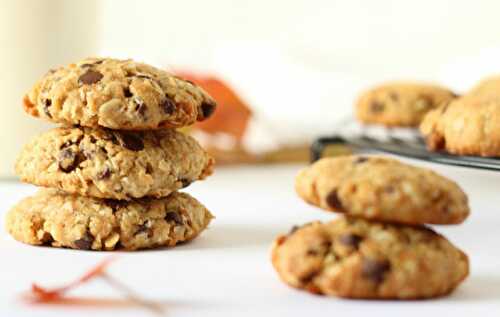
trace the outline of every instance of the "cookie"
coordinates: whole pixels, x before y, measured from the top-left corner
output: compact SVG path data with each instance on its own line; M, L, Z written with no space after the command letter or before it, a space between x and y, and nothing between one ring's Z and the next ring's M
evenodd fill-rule
M209 211L200 203L188 194L175 192L165 198L155 199L141 199L129 201L106 200L67 194L53 189L42 189L36 195L24 199L11 209L7 215L6 224L7 231L17 240L24 243L35 245L50 245L56 247L63 247L86 250L107 250L120 249L131 250L167 246L174 246L179 243L191 240L206 228L213 217Z
M143 130L182 127L207 118L214 112L216 105L215 101L201 88L189 81L184 80L167 72L148 65L130 60L122 60L107 58L88 58L73 64L52 70L40 79L24 98L24 109L28 114L54 122L69 125L80 125L90 127L105 127L113 129L134 130Z
M457 224L463 222L469 214L469 209L467 196L456 183L427 169L411 166L390 158L378 157L343 156L332 158L324 158L299 172L296 178L295 188L298 195L311 204L327 210L340 212L353 216L376 220L409 224Z
M293 287L304 289L314 293L350 298L381 299L418 299L438 297L450 293L467 277L469 269L468 257L453 245L444 237L425 227L417 227L379 223L356 218L342 217L329 223L315 223L309 224L277 239L272 250L272 263L282 280Z
M457 96L448 89L433 85L416 83L402 82L394 82L385 84L370 90L361 95L356 104L356 116L360 122L368 124L378 124L390 127L413 127L418 126L425 114L430 110L443 104L447 104Z
M163 197L178 189L188 186L191 182L202 179L211 174L214 161L198 144L192 137L170 129L164 130L137 132L126 132L100 128L60 127L39 135L24 147L16 163L16 171L22 181L41 186L58 188L66 192L99 198L122 199L126 200L146 196Z
M500 98L495 96L495 94L488 94L484 95L471 95L464 97L458 99L448 105L432 111L427 114L419 128L426 141L428 148L432 151L437 151L444 150L453 154L492 157L500 157Z

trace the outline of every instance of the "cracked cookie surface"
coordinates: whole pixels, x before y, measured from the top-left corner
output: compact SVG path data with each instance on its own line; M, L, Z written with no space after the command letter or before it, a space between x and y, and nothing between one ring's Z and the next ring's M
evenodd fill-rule
M442 236L427 228L401 225L393 225L353 218L342 217L329 223L315 222L296 229L287 235L278 237L272 249L272 263L282 280L293 287L304 289L314 293L351 298L382 299L412 299L437 297L450 293L467 277L469 270L468 257Z
M192 83L157 68L130 60L122 60L107 58L88 58L73 64L52 70L39 80L24 99L24 110L31 115L51 121L68 125L79 125L91 127L101 126L113 129L132 130L144 130L182 127L207 118L214 112L216 105L215 101L201 88Z
M420 130L426 141L428 148L433 151L445 150L450 153L460 155L467 155L491 157L500 157L500 98L498 93L488 93L465 96L454 101L448 105L434 110L428 113L425 117L420 126Z
M467 196L456 183L428 169L412 166L393 159L382 157L344 156L332 158L324 158L299 172L296 178L295 189L299 196L309 203L327 210L340 212L353 216L376 220L409 224L457 224L462 222L469 216L469 209Z
M11 209L7 215L6 222L6 229L16 240L33 245L47 245L87 250L105 250L122 249L131 250L167 246L174 246L178 243L191 240L206 228L213 217L209 211L195 199L186 193L175 192L167 197L158 199L141 199L129 201L106 200L67 194L53 189L42 189L35 195L24 199Z
M16 171L22 181L41 186L57 188L66 192L99 198L124 199L140 198L144 196L163 197L178 189L188 186L191 182L202 179L212 173L214 161L199 145L192 137L171 129L140 132L127 132L100 128L63 127L50 130L36 137L24 147L16 162Z
M449 90L438 86L426 84L406 82L395 82L385 84L374 88L363 93L359 98L356 105L356 115L359 121L369 124L379 124L391 127L413 127L418 126L424 116L428 111L441 105L449 103L452 99L457 98L455 94Z

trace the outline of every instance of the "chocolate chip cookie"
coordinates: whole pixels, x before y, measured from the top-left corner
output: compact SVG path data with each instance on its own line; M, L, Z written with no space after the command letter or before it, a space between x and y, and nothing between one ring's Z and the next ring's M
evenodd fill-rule
M385 84L370 90L361 95L356 105L356 115L359 121L368 124L378 124L390 127L411 127L418 126L425 114L430 110L443 104L447 104L457 96L448 89L433 85L417 83L403 82L394 82Z
M434 110L428 113L420 126L420 130L426 141L428 148L433 151L444 150L452 154L481 156L490 157L500 157L500 98L495 94L486 94L482 95L469 95L458 99L447 105Z
M463 222L469 214L468 200L466 195L456 183L427 169L411 166L390 158L354 156L344 156L333 158L324 158L299 172L296 178L295 188L299 196L309 203L327 210L340 212L353 216L376 220L409 224L457 224Z
M277 239L272 251L272 263L283 281L294 287L304 289L314 293L351 298L382 299L407 299L430 298L445 295L454 290L468 275L469 265L467 256L442 236L425 227L417 227L379 223L356 218L342 217L329 223L311 223Z
M192 137L170 129L153 131L131 132L112 130L102 128L60 127L39 135L24 147L16 163L16 171L22 181L41 186L57 188L66 192L99 198L122 199L126 200L146 196L163 197L178 189L188 186L191 182L202 179L211 174L214 162Z
M165 198L151 199L146 198L129 201L99 199L68 194L52 189L42 189L35 195L24 199L11 209L7 215L6 222L6 229L16 240L33 245L46 245L86 250L104 250L123 249L130 250L166 246L174 246L179 243L193 239L205 229L213 217L209 211L196 199L185 193L175 192Z
M40 79L24 98L24 108L27 113L50 121L64 124L127 130L143 130L182 127L207 118L214 112L216 105L215 101L201 88L189 81L184 80L167 72L148 65L130 60L122 60L107 58L88 58L73 64L52 70Z

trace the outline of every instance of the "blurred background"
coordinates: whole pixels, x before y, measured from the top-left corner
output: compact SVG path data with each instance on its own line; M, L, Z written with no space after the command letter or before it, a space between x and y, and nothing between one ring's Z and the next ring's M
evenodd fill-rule
M396 79L409 79L435 82L461 93L468 89L481 78L500 71L500 25L497 21L500 1L435 0L405 1L387 0L369 1L353 0L241 1L219 0L206 1L102 0L70 1L0 0L0 94L2 101L0 116L0 177L12 177L14 160L22 145L31 137L51 125L23 114L21 104L22 96L49 68L67 64L87 56L98 55L136 59L186 76L203 86L226 106L219 109L222 114L192 131L199 140L220 153L221 161L254 163L287 161L304 159L304 150L315 136L331 132L337 123L352 116L352 104L360 91L382 81Z

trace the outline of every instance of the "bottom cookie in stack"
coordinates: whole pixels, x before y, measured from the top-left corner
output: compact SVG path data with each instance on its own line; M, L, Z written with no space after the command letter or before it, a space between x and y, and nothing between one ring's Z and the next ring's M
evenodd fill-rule
M272 263L283 281L294 287L305 289L315 293L351 298L382 299L406 299L429 298L445 295L454 290L469 274L469 262L467 256L442 236L428 228L425 224L460 224L470 215L467 196L456 183L430 170L416 167L383 157L343 156L345 157L323 159L304 169L297 175L295 187L297 192L306 202L329 211L342 212L344 217L328 223L317 222L293 229L290 234L278 237L272 251Z
M442 236L425 227L416 227L375 222L349 217L342 217L329 223L314 222L295 230L289 234L278 238L272 252L272 262L283 281L292 286L316 293L351 298L380 299L412 299L436 297L450 293L468 274L468 257Z
M120 249L131 250L167 246L174 246L179 243L192 240L206 228L213 217L211 213L197 200L186 193L174 192L166 197L157 199L149 198L142 198L129 201L93 198L68 194L52 189L41 189L38 193L21 201L9 211L6 221L6 230L18 241L34 245L50 245L56 247L63 247L88 250L109 250Z

